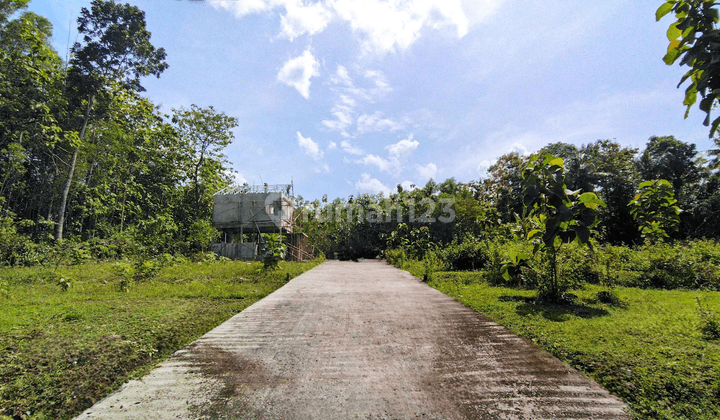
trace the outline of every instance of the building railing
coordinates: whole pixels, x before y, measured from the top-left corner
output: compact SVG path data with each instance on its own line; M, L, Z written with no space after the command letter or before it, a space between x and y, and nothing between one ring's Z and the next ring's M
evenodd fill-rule
M214 194L215 195L237 194L252 193L259 193L282 192L289 196L294 196L294 186L292 183L288 184L270 184L250 185L246 183L241 185L232 185L225 188Z

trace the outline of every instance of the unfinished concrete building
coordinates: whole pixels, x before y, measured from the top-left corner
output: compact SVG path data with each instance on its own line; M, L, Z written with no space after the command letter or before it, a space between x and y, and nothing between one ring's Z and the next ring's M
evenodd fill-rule
M288 257L294 260L308 260L314 257L314 249L307 244L307 237L296 229L293 184L288 184L251 186L247 184L228 187L214 195L213 225L222 232L222 242L212 244L212 251L227 258L251 260L261 257L263 240L262 234L283 234L288 250Z

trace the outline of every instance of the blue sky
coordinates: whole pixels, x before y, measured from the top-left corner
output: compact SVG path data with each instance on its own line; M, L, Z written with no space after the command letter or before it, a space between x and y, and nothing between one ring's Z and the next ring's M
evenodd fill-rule
M250 0L216 1L130 0L145 12L153 44L166 49L170 66L159 79L145 79L146 95L167 112L172 108L210 105L239 119L233 144L225 150L241 182L275 184L294 180L296 193L308 199L394 191L397 184L424 185L429 178L468 181L480 178L497 157L509 151L532 152L551 142L562 141L579 145L601 139L613 139L626 146L643 147L652 135L673 135L706 151L711 145L701 112L694 110L684 120L684 88L676 88L684 69L662 63L670 17L656 24L653 14L662 1L612 0L593 2L554 0L522 2L503 0ZM75 21L81 8L89 6L90 0L31 0L30 9L49 18L55 27L54 44L62 56L77 35Z

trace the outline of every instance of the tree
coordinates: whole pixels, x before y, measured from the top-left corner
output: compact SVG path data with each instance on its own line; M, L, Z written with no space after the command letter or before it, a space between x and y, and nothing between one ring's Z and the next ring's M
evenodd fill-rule
M642 233L643 238L651 243L655 243L669 237L667 233L668 232L676 229L680 222L680 216L681 211L677 204L671 184L666 180L661 179L657 180L651 180L640 183L639 188L639 192L629 204L632 209L631 213L640 226L639 228Z
M528 160L515 152L504 155L498 158L497 162L490 166L488 170L489 177L483 181L481 188L478 189L477 199L483 201L487 200L494 205L503 223L515 222L515 215L519 215L523 212L522 193L523 187L522 170Z
M671 0L662 4L656 11L657 22L672 11L675 15L676 21L670 25L666 35L669 41L667 53L663 59L666 64L672 65L680 58L680 66L686 66L691 67L682 77L678 87L687 81L691 82L686 89L686 94L683 104L687 107L685 117L686 119L690 109L697 101L698 92L702 97L698 108L706 113L706 117L703 123L706 127L711 124L711 111L719 101L720 89L720 32L717 27L719 19L715 0ZM713 119L709 136L712 137L720 124L720 117Z
M140 84L140 77L154 75L158 77L168 66L165 60L166 55L163 48L156 49L150 42L151 33L147 31L144 12L128 4L118 4L111 0L93 0L91 9L83 8L77 22L79 35L82 35L84 44L75 43L72 48L73 57L70 62L69 80L84 110L79 124L80 128L76 141L69 143L73 151L70 160L67 179L62 190L56 230L56 239L62 240L67 201L75 170L79 148L84 140L97 95L109 82L115 82L133 91L145 91Z
M698 165L696 145L685 143L676 139L672 136L657 137L653 136L649 140L644 151L639 159L638 164L641 177L646 180L659 179L665 179L671 183L675 196L681 204L685 205L690 198L693 189L702 177L700 165Z
M639 173L634 159L639 149L624 147L618 143L608 140L599 140L581 147L580 153L584 167L584 174L577 177L583 179L590 179L599 197L606 203L606 207L599 209L599 216L600 220L598 227L602 234L605 241L615 244L623 243L627 244L635 242L639 237L634 220L630 214L627 204L634 196L635 188L639 181Z
M222 151L234 140L233 128L238 127L237 119L216 111L212 106L203 109L192 103L190 110L180 109L173 109L174 114L172 120L181 142L187 150L190 158L188 173L193 185L194 197L193 205L196 218L202 217L201 210L202 198L207 188L218 189L228 180L223 179L225 157Z
M49 45L48 41L53 29L47 20L30 12L24 12L17 19L9 20L11 15L22 10L27 1L0 1L0 151L0 177L2 181L2 195L6 197L5 206L17 208L19 201L24 201L20 218L26 218L28 214L33 214L33 220L38 216L39 205L49 207L40 197L53 196L49 192L54 184L54 172L51 166L56 157L55 145L67 135L61 128L59 120L65 109L65 101L62 95L62 63L56 52Z
M597 208L606 204L591 191L580 194L580 190L572 191L568 190L565 181L565 170L563 160L550 154L531 156L522 173L524 182L523 201L525 208L524 215L530 218L537 227L528 233L527 239L534 244L534 253L542 251L546 256L550 271L542 280L540 286L540 294L542 298L553 301L561 298L566 286L558 277L557 258L563 244L575 241L581 245L590 243L591 229L597 225ZM514 261L512 266L518 266L521 261Z

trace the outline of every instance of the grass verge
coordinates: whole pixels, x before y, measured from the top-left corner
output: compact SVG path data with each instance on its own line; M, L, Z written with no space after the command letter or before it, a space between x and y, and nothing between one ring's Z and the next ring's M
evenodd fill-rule
M703 339L702 330L703 321L698 306L698 298L706 310L720 313L720 292L645 289L618 287L613 289L620 302L616 304L603 304L596 299L597 293L606 289L591 284L573 292L578 298L574 305L562 306L535 304L535 291L493 286L484 283L477 272L443 272L434 274L429 285L533 341L552 354L589 376L628 404L636 418L659 419L720 419L720 340ZM419 278L424 274L422 263L410 262L403 267Z
M78 414L131 378L140 376L157 363L224 321L285 284L286 276L294 277L317 265L319 261L303 263L282 262L278 271L263 271L261 262L222 261L198 263L184 263L164 268L151 280L131 283L125 292L121 290L122 277L116 263L92 263L71 267L60 267L54 277L44 268L1 268L0 321L0 418L31 419L66 419ZM59 277L70 279L69 287L50 279Z

